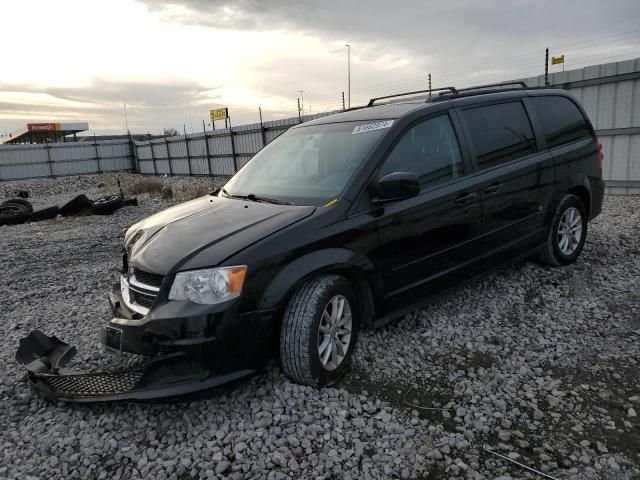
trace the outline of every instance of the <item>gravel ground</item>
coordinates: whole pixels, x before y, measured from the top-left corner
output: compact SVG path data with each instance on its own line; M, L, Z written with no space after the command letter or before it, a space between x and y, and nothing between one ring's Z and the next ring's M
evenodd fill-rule
M640 377L637 369L640 359L640 197L607 197L604 213L591 224L585 251L577 263L554 270L529 262L514 266L463 289L380 330L362 333L352 369L339 387L319 390L290 383L274 364L264 373L199 402L80 405L53 404L30 393L23 369L12 359L19 339L35 328L54 334L79 348L73 366L89 370L132 360L106 353L98 342L98 328L110 318L106 292L117 277L123 228L171 204L142 194L139 207L127 207L108 217L78 217L0 228L2 279L0 286L0 403L1 478L196 478L400 478L407 479L486 478L541 478L482 449L486 447L558 479L631 479L640 477ZM112 190L114 176L88 176L0 184L0 189L28 188L37 207L61 202L82 191L94 197ZM182 188L196 182L216 185L216 179L168 178L163 182Z

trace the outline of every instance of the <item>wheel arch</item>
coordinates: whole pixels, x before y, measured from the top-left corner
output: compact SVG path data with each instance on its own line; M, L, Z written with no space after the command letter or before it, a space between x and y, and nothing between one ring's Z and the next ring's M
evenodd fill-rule
M350 250L341 248L325 249L310 253L296 259L281 270L274 278L266 289L260 301L260 308L265 309L277 307L283 308L297 289L306 282L319 275L330 274L336 274L345 277L353 287L359 301L365 325L372 325L377 310L375 298L381 298L381 286L373 262L365 256Z
M587 219L591 218L590 217L591 207L591 195L590 191L586 186L582 185L577 185L569 189L568 193L577 196L581 200L585 207L587 215Z

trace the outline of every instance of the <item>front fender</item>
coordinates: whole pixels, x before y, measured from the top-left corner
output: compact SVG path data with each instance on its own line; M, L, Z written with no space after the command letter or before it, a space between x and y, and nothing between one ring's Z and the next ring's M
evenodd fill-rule
M362 272L369 279L373 278L375 267L372 261L365 256L348 249L338 248L330 248L313 252L302 256L291 262L276 275L264 292L259 304L259 309L264 309L282 306L293 290L304 280L324 271L347 269ZM371 280L375 284L370 286L373 290L377 289L375 281Z

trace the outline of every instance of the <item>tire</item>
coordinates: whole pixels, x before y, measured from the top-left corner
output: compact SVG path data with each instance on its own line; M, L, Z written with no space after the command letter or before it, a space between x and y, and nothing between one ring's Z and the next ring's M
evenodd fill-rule
M348 368L352 352L356 343L359 325L360 311L358 300L349 282L343 277L336 275L323 275L311 280L300 287L289 300L283 316L280 337L280 354L283 372L292 380L300 384L318 387L329 385L339 380ZM327 321L323 314L327 309L327 316L332 318L336 299L338 304L344 299L342 321L348 322L347 316L351 323L351 331L347 343L345 329L337 329L342 331L340 348L334 347L330 341L331 333L336 330L329 329L328 337L321 334L320 327L327 328ZM323 344L328 346L323 350L325 356L328 348L336 356L328 355L328 362L324 364L319 350ZM340 349L344 355L340 361L339 354ZM351 315L347 315L349 308Z
M113 214L116 210L120 209L124 204L123 200L120 196L116 195L109 196L103 197L93 200L93 215L109 215Z
M34 222L56 218L60 210L58 206L53 206L37 211L33 212L30 217L30 220Z
M84 194L80 194L64 205L60 209L59 213L64 216L68 216L81 213L88 210L92 208L92 202Z
M557 206L549 229L544 247L538 256L538 260L547 265L557 267L573 263L578 257L583 249L587 233L588 215L583 202L575 195L568 194L561 200ZM562 233L567 230L567 225L574 225L569 229L572 234L566 235Z
M29 213L33 213L33 208L31 203L28 201L22 198L14 198L9 200L2 203L1 205L12 204L10 203L16 204L20 204L26 207L27 208Z
M18 203L7 203L0 205L0 226L5 225L15 225L24 223L29 219L30 213L25 205Z

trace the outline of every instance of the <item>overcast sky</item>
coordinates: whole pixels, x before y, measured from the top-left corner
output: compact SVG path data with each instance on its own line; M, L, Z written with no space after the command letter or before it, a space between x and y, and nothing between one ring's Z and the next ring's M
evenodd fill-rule
M536 75L544 71L544 47L550 47L552 55L566 54L568 69L640 56L640 0L530 1L485 1L370 0L364 1L226 0L4 0L0 5L0 43L2 47L0 74L0 135L30 121L87 121L95 133L120 133L125 130L124 107L126 103L129 126L134 132L160 133L164 127L200 131L209 109L228 105L234 125L258 121L258 106L262 107L265 120L295 116L298 91L303 90L305 114L340 108L342 91L347 91L347 43L351 45L351 75L352 105L363 103L372 96L426 87L427 72L433 73L433 86L464 85Z

